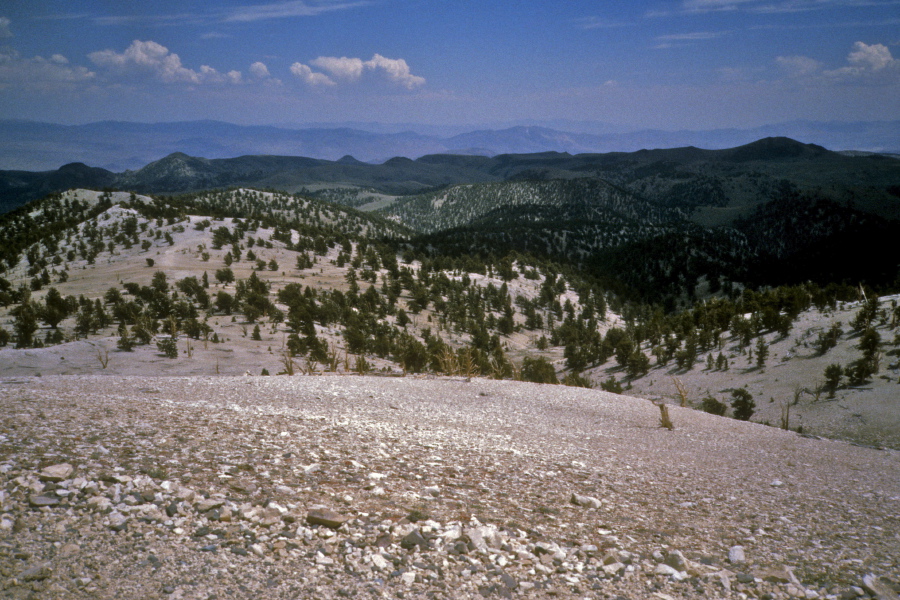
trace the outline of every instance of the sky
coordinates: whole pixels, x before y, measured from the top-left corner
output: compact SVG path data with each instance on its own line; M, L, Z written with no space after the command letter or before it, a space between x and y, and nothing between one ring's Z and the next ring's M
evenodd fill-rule
M294 124L363 122L490 126L508 123L591 123L614 130L747 128L792 121L872 121L900 119L900 0L567 0L226 0L220 1L0 0L0 119L25 119L73 125L106 120L160 122L211 119L241 124Z

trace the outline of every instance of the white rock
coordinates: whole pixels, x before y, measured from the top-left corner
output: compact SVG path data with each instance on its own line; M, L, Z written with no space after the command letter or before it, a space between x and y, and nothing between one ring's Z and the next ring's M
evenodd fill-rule
M728 554L728 561L733 564L743 563L747 561L746 560L744 550L742 546L737 545L729 549Z
M40 472L40 479L53 482L60 482L69 478L74 470L73 465L66 463L59 464L46 467Z
M598 499L593 497L587 496L578 495L573 493L571 499L571 503L580 506L587 508L599 509L603 503Z
M382 571L388 570L391 565L381 554L373 554L371 557L371 562L374 567Z
M678 575L679 571L676 569L666 564L658 564L654 570L654 573L657 575L669 576L670 577Z

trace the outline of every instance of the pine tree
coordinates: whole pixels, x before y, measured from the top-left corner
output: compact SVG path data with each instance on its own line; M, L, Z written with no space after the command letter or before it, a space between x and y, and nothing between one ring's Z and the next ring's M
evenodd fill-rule
M755 411L755 403L750 392L742 388L732 390L732 400L731 404L734 411L734 418L739 420L748 421Z

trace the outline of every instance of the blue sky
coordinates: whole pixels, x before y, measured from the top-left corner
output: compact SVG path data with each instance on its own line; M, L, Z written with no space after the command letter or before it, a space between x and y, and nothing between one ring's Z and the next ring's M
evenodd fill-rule
M802 119L834 121L900 120L900 0L718 0L634 1L264 0L123 2L110 0L0 0L0 118L20 118L72 124L103 120L162 121L213 119L245 124L358 122L493 125L515 122L590 121L621 129L702 129L755 126Z

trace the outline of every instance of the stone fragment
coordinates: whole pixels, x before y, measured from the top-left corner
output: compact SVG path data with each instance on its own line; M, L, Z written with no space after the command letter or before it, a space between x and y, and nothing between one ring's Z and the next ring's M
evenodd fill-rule
M94 496L88 500L88 506L95 510L102 511L109 509L112 505L112 501L108 497L104 496Z
M127 528L127 524L128 518L122 514L118 512L113 512L109 517L109 527L114 531L118 532L122 531Z
M440 488L437 486L429 486L423 489L425 494L433 497L437 497L440 496Z
M29 503L32 507L36 508L56 506L61 501L57 498L55 498L48 496L39 495L29 497Z
M626 565L620 562L613 562L615 563L605 564L602 568L605 573L610 576L614 576L622 572L626 569Z
M371 562L373 566L382 571L388 570L392 565L380 554L373 554L371 557Z
M676 576L679 574L679 570L676 569L667 564L658 564L653 572L657 575L669 576L670 577Z
M39 565L36 565L29 568L24 571L19 575L19 579L26 582L33 581L42 581L52 576L53 571L49 564L43 564Z
M308 510L306 520L308 524L315 525L321 525L333 529L338 529L349 520L349 517L340 514L334 511L324 507L313 507Z
M877 600L897 600L900 596L890 587L881 581L873 574L868 574L863 578L862 587Z
M253 481L244 479L236 479L230 481L229 485L234 491L245 494L252 494L259 488Z
M687 561L681 552L677 550L673 550L668 553L665 558L664 563L678 571L685 571L687 567Z
M728 561L733 564L738 564L746 562L746 559L743 547L739 545L737 545L730 548L728 552Z
M415 582L416 576L415 572L409 571L402 574L400 578L405 585L410 586Z
M508 590L513 591L519 587L518 581L507 573L503 573L500 578L501 582Z
M781 566L763 570L757 574L758 576L765 581L773 583L778 583L782 584L791 583L798 587L802 587L801 583L794 574L792 567Z
M400 543L401 547L407 550L411 550L417 547L424 548L428 548L428 543L418 530L413 530L404 537L402 539Z
M209 512L210 510L218 508L224 505L225 501L223 498L211 498L207 499L204 499L196 503L195 507L197 511L202 513Z
M271 527L282 522L282 513L276 508L271 506L262 510L259 515L259 525L265 527Z
M602 504L600 500L596 498L588 496L585 496L573 493L571 497L571 503L580 506L587 508L599 509Z
M39 477L42 481L53 482L60 482L69 479L74 470L73 465L66 463L59 464L46 467L40 473Z

